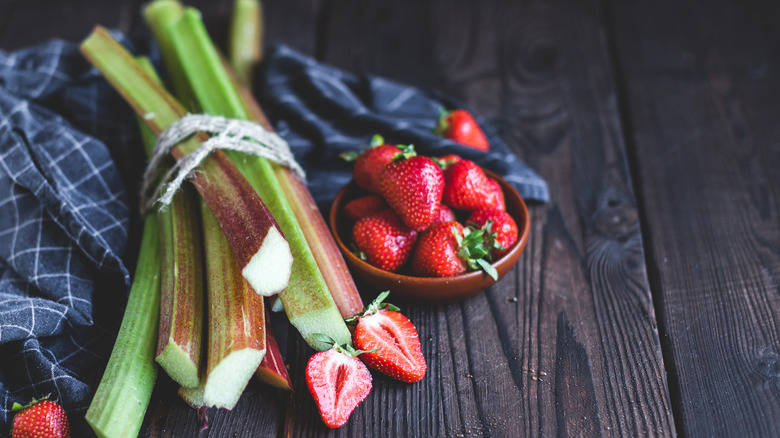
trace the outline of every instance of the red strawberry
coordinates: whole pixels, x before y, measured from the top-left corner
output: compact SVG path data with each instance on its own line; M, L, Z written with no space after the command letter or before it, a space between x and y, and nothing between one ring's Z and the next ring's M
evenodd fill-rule
M487 208L483 208L472 213L465 223L472 223L478 228L483 228L492 241L486 244L494 249L491 250L491 256L499 256L505 253L518 239L518 228L514 219L507 213L501 210ZM490 227L485 228L488 223L491 223ZM493 247L493 242L498 245Z
M444 178L441 168L429 157L416 155L413 149L410 145L402 155L398 157L384 168L381 175L381 193L391 207L407 226L417 231L421 231L427 228L434 220L438 212L438 206L441 202L444 186Z
M386 202L380 197L376 195L365 195L348 202L344 207L344 213L347 218L353 222L381 211L389 208Z
M358 256L377 268L389 271L396 271L406 262L412 251L417 236L417 232L405 226L397 215L392 210L388 209L358 220L352 228L352 241L359 251Z
M367 367L355 356L363 352L355 351L348 347L334 346L328 350L316 353L309 360L306 367L305 374L308 388L316 403L322 419L329 428L338 428L345 424L354 410L368 395L372 388L372 377Z
M469 228L464 228L459 222L440 222L433 225L419 237L412 259L412 269L418 275L442 277L459 275L470 270L482 269L492 277L497 280L497 273L486 259L489 255L489 249L484 247L484 230L473 230Z
M19 410L13 419L12 432L12 438L61 438L70 436L70 430L67 416L64 410L60 405L53 401L44 399L40 401L35 400L29 405L25 407L15 403L12 409Z
M448 155L442 156L434 158L434 159L440 167L444 170L449 166L456 163L461 161L463 159L458 155L450 154Z
M436 130L438 134L464 145L480 150L485 151L489 150L489 144L487 139L483 132L473 117L468 111L462 109L459 109L449 112L442 111L438 123Z
M380 183L379 178L384 167L392 161L395 156L401 153L401 149L393 145L385 144L383 139L380 135L375 135L372 140L371 147L361 154L354 153L346 153L339 155L344 159L348 161L354 161L353 174L353 178L358 186L368 191L376 194L380 194Z
M437 216L434 220L434 223L441 222L447 222L456 221L456 216L454 212L450 208L443 204L440 204L438 210Z
M487 176L477 164L469 160L463 160L448 167L444 173L445 181L445 187L442 199L444 203L453 208L461 210L472 211L485 207L504 209L505 205L503 193L497 182Z
M390 292L386 292L380 294L363 313L348 319L348 324L357 323L353 335L353 343L357 349L368 351L361 355L361 359L371 368L396 379L409 383L416 382L422 379L426 373L427 365L421 351L421 347L417 331L413 324L394 306L383 302Z

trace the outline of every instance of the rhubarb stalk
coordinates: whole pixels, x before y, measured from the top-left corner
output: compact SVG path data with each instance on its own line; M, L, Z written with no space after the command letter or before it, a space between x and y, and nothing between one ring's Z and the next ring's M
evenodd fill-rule
M262 6L259 0L236 0L234 4L228 41L228 50L231 66L241 80L250 85L252 73L256 64L260 61L262 55L263 33L263 19Z
M251 377L266 353L265 316L263 297L255 294L240 273L240 269L213 214L203 203L201 209L204 245L209 256L207 264L208 304L208 340L206 373L201 388L192 390L183 389L180 393L184 399L194 405L200 400L204 406L232 409L235 405Z
M202 162L190 180L213 212L228 240L245 277L256 292L265 295L273 295L285 288L289 281L292 264L292 254L281 230L266 206L231 161L220 151L215 151ZM81 45L82 52L103 74L110 83L119 91L157 135L187 113L184 108L169 94L142 70L127 51L113 39L105 29L99 26L94 31ZM178 159L198 148L204 137L199 135L192 137L173 148L171 154Z
M138 261L121 326L109 360L93 399L86 414L86 420L99 437L134 437L138 435L154 386L157 374L154 358L160 299L160 261L157 223L154 215L147 215L144 220L144 225Z
M230 153L233 159L277 219L291 247L296 262L293 266L289 287L280 293L288 318L310 345L316 349L322 348L313 334L324 333L342 343L350 343L350 335L335 305L305 237L288 201L275 176L272 164L266 159L238 153ZM150 25L163 27L153 33L167 32L175 49L174 53L162 52L167 64L177 63L181 66L200 108L207 113L233 118L248 119L243 106L222 64L219 54L210 39L201 20L199 12L186 7L180 18L168 23L161 23L162 20L150 21ZM147 17L154 12L148 10L144 13Z

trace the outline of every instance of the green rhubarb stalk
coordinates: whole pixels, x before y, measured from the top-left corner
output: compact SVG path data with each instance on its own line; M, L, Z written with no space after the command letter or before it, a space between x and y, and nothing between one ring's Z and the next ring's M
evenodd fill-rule
M350 343L350 335L335 304L298 223L274 173L271 163L265 159L234 152L230 155L277 219L290 245L295 260L289 286L279 294L290 321L313 348L318 349L324 348L313 335L317 333L324 333L341 343ZM162 52L167 64L180 63L199 105L205 112L231 118L248 119L242 103L223 66L219 55L203 25L199 11L186 7L181 18L170 23L156 23L165 27L173 43L176 53Z
M280 165L274 165L274 172L295 216L299 223L309 246L332 297L342 316L347 318L363 311L364 304L344 259L328 227L304 181L288 168ZM273 132L273 128L249 89L240 82L236 77L230 75L245 108L251 119L266 129Z
M160 299L160 261L157 224L154 215L146 215L138 260L123 319L113 349L102 378L86 414L86 420L99 437L133 437L138 436L157 376L157 370L154 359Z
M234 4L228 41L228 52L231 66L241 80L249 86L251 82L252 73L256 64L260 62L262 54L263 36L263 14L261 2L257 0L236 0Z
M242 269L242 274L257 292L263 295L273 295L288 286L292 264L292 254L279 226L261 199L231 161L220 151L215 151L202 162L190 180L207 203L220 224ZM98 26L81 45L82 52L101 72L104 76L123 96L157 135L187 113L184 108L143 70L127 51L113 39L105 29ZM198 148L205 137L196 135L174 147L170 154L178 159Z
M295 216L298 221L317 264L334 301L342 316L347 318L363 311L363 303L341 253L305 183L301 178L285 166L273 165L274 172ZM260 62L262 50L262 41L254 38L233 38L241 31L231 28L231 48L229 60L230 65L225 68L249 118L271 132L273 128L251 92L252 80L251 70L255 66L246 62L252 59L241 55L245 53L259 53L254 63ZM256 26L257 30L251 31L243 30L248 34L262 34L262 18L259 0L238 0L235 5L234 17L254 15L250 18L234 19L233 27L240 23L241 27ZM242 3L257 3L258 7L239 12Z

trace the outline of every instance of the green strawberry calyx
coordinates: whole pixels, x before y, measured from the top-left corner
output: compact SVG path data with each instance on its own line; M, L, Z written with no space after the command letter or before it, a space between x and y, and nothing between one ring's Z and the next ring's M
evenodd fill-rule
M495 239L495 234L489 231L492 226L492 222L487 222L483 228L474 228L470 226L464 227L461 235L457 227L453 227L452 230L459 247L458 256L467 263L470 270L482 270L496 281L498 278L498 274L496 270L490 263L491 259L490 252L493 247Z
M412 144L406 145L399 145L401 144L395 146L402 150L392 158L392 161L400 161L411 158L417 155L413 145Z
M439 116L436 127L433 132L438 135L443 136L450 128L449 118L452 111L448 111L443 107L439 107Z
M316 342L317 350L324 351L334 349L338 352L350 356L355 357L361 354L374 352L379 349L365 350L357 350L349 344L338 344L330 337L321 333L314 333L313 336Z
M353 162L359 158L365 150L379 146L385 144L384 139L380 134L374 134L369 144L369 148L367 148L362 151L351 151L343 152L338 155L341 159L347 162Z
M41 402L49 399L52 394L48 394L41 397L40 399L32 398L31 402L25 405L15 402L12 405L12 411L15 412L21 411Z
M389 303L384 303L384 301L389 295L390 291L384 291L377 296L371 304L363 309L363 311L344 319L346 324L351 325L356 325L359 319L362 317L370 316L379 312L379 310L385 309L389 311L398 312L401 310L396 306Z

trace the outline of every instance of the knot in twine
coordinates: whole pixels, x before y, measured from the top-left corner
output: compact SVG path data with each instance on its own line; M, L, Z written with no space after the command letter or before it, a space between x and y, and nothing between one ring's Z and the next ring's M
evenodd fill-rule
M203 114L187 114L159 135L143 177L140 196L143 212L150 210L155 203L160 203L162 208L170 204L174 196L186 179L192 177L198 165L213 151L219 149L228 149L256 155L286 166L305 181L305 172L296 161L286 141L278 135L253 122ZM172 148L198 131L214 134L198 148L175 163L160 180L159 176L162 170L162 164ZM150 188L156 184L155 190L149 196Z

